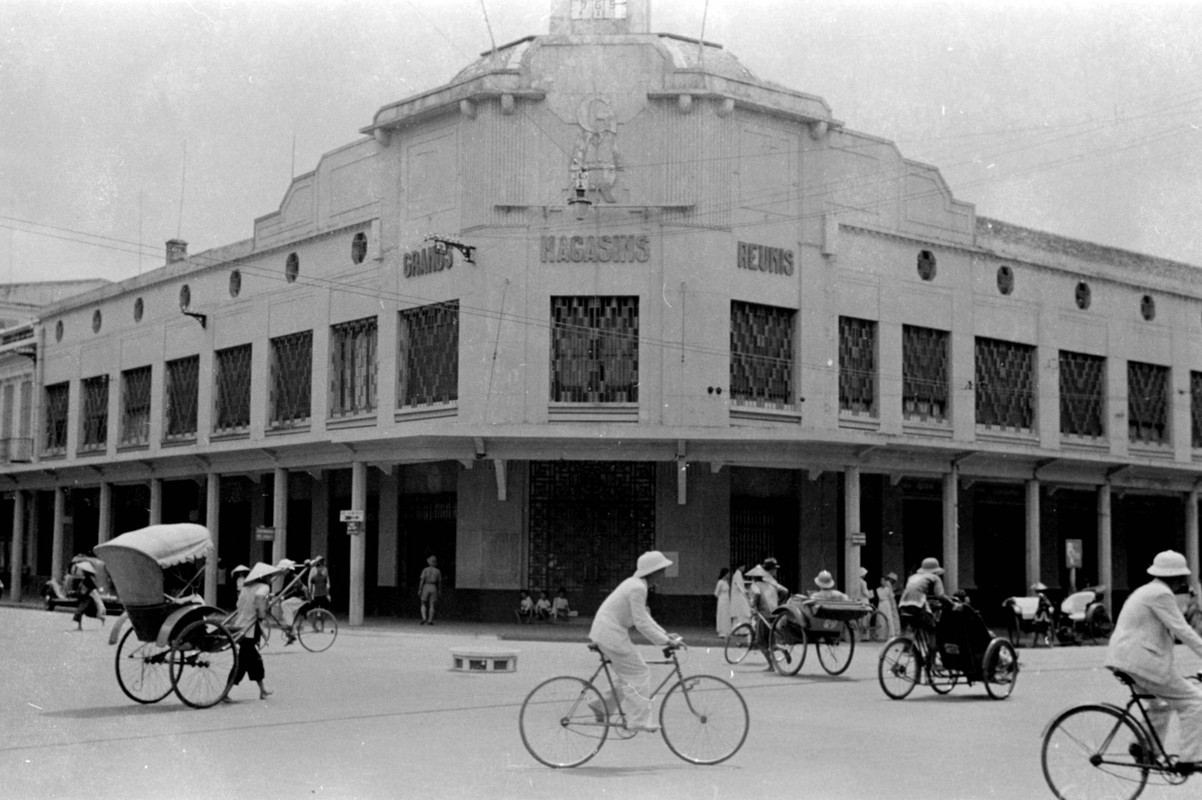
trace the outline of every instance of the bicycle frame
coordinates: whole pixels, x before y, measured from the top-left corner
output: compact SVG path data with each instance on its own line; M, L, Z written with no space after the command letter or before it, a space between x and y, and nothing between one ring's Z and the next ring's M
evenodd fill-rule
M621 694L610 670L611 661L597 646L591 646L599 655L601 662L588 680L589 684L596 685L596 678L604 672L610 692L613 696L616 707L612 713L617 714L620 719L625 720L625 714L621 706ZM654 688L646 699L651 702L674 678L679 681L683 679L683 674L674 647L663 647L664 660L648 661L647 665L671 665L671 669L660 683ZM625 721L618 723L607 720L595 724L599 726L614 727L624 727Z

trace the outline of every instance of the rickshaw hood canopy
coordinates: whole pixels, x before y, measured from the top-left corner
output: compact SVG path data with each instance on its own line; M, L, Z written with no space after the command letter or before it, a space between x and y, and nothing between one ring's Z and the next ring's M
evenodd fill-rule
M122 602L128 606L139 605L154 605L164 602L162 569L203 558L212 551L213 545L208 530L203 526L191 523L177 523L151 526L123 534L96 546L94 550L105 562Z

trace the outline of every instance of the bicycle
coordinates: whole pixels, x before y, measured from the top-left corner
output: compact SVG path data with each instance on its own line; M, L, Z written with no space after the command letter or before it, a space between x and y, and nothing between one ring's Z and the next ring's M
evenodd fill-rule
M585 763L598 753L612 730L619 739L631 739L638 731L630 728L610 668L610 662L596 644L589 644L589 650L599 655L600 663L588 680L572 676L553 677L535 687L525 698L519 716L519 729L524 746L537 761L552 768L574 767ZM691 764L714 765L729 759L742 747L749 729L749 709L739 691L726 680L710 675L684 676L676 652L685 645L674 642L662 648L664 660L647 662L672 668L650 695L651 700L675 679L664 695L659 712L660 732L671 752ZM617 706L610 710L595 682L603 674Z
M859 621L857 632L862 635L865 640L879 643L887 641L892 637L893 633L888 615L881 609L875 608L872 613Z
M259 649L263 649L270 641L272 628L278 628L284 631L287 638L285 645L298 641L309 652L322 652L330 648L339 634L337 620L329 610L313 604L308 592L306 577L313 565L311 560L307 560L280 591L268 597L267 620L260 626ZM285 616L283 602L299 598L300 604L295 610L291 623L286 623L280 618Z
M766 618L760 611L752 609L753 621L741 623L727 635L724 645L724 657L727 663L734 665L741 663L751 650L766 650L770 652L774 664L785 659L788 651L780 649L772 649L772 641L771 632L776 613L773 620ZM767 638L768 642L761 642L761 630L762 636Z
M1086 704L1066 709L1051 721L1044 731L1041 761L1045 779L1055 796L1061 800L1084 800L1088 798L1137 798L1148 782L1150 775L1157 775L1157 785L1181 785L1195 771L1191 762L1181 763L1176 756L1167 753L1149 718L1143 701L1155 696L1140 692L1131 676L1119 670L1110 668L1116 678L1129 689L1131 696L1124 707L1109 703ZM1188 679L1202 681L1202 676L1194 675ZM1133 712L1138 707L1139 717Z

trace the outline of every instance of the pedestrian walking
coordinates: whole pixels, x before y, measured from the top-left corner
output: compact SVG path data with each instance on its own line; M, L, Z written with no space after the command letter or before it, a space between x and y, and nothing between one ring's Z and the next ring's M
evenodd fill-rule
M732 628L731 621L731 584L729 567L722 567L714 591L717 602L715 624L717 636L724 638L729 635Z
M427 558L427 565L420 574L418 592L422 620L421 625L434 625L435 610L439 596L442 576L440 571L437 567L437 558L432 555Z
M279 568L259 561L249 570L239 594L233 624L235 631L242 631L238 643L237 668L233 683L238 685L244 676L257 683L260 693L260 699L264 700L273 693L265 686L265 667L257 646L260 635L260 627L267 617L267 604L271 589L270 579L280 572ZM223 701L232 702L227 694Z

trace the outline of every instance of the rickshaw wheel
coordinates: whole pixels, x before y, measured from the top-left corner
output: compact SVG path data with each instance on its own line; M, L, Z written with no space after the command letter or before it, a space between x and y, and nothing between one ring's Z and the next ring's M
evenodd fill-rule
M984 680L988 694L994 699L1003 700L1009 697L1013 690L1018 677L1019 665L1017 653L1013 645L1001 638L994 638L986 650L983 659Z
M169 660L171 648L158 646L155 642L141 642L135 630L131 627L122 637L118 646L115 659L115 670L119 686L128 697L138 703L147 704L157 703L172 692L172 684Z
M869 640L875 642L886 642L892 635L891 627L888 615L883 611L877 608L868 618L866 623L867 635Z
M782 613L774 619L769 637L769 644L774 668L780 674L786 676L795 676L800 670L805 661L808 648L806 630L787 613Z
M311 652L322 652L328 649L334 642L338 634L338 623L333 614L324 608L316 607L308 610L306 614L295 623L295 631L303 647Z
M842 674L849 667L855 648L855 637L851 622L844 622L834 634L828 634L818 639L816 643L819 661L825 671L833 676Z
M959 682L961 675L958 671L952 670L943 666L938 650L932 649L929 656L929 662L926 666L926 673L927 681L932 690L941 695L945 695L951 692Z
M734 628L726 639L724 650L725 661L730 664L739 664L745 659L754 641L754 630L749 623L742 623Z
M878 680L882 689L891 699L900 700L908 696L918 682L920 666L916 647L908 637L898 636L887 643L881 652L878 663Z
M222 700L230 691L237 666L237 655L234 639L227 629L216 620L202 619L187 625L173 640L171 655L171 675L173 688L181 701L194 708L207 708Z

